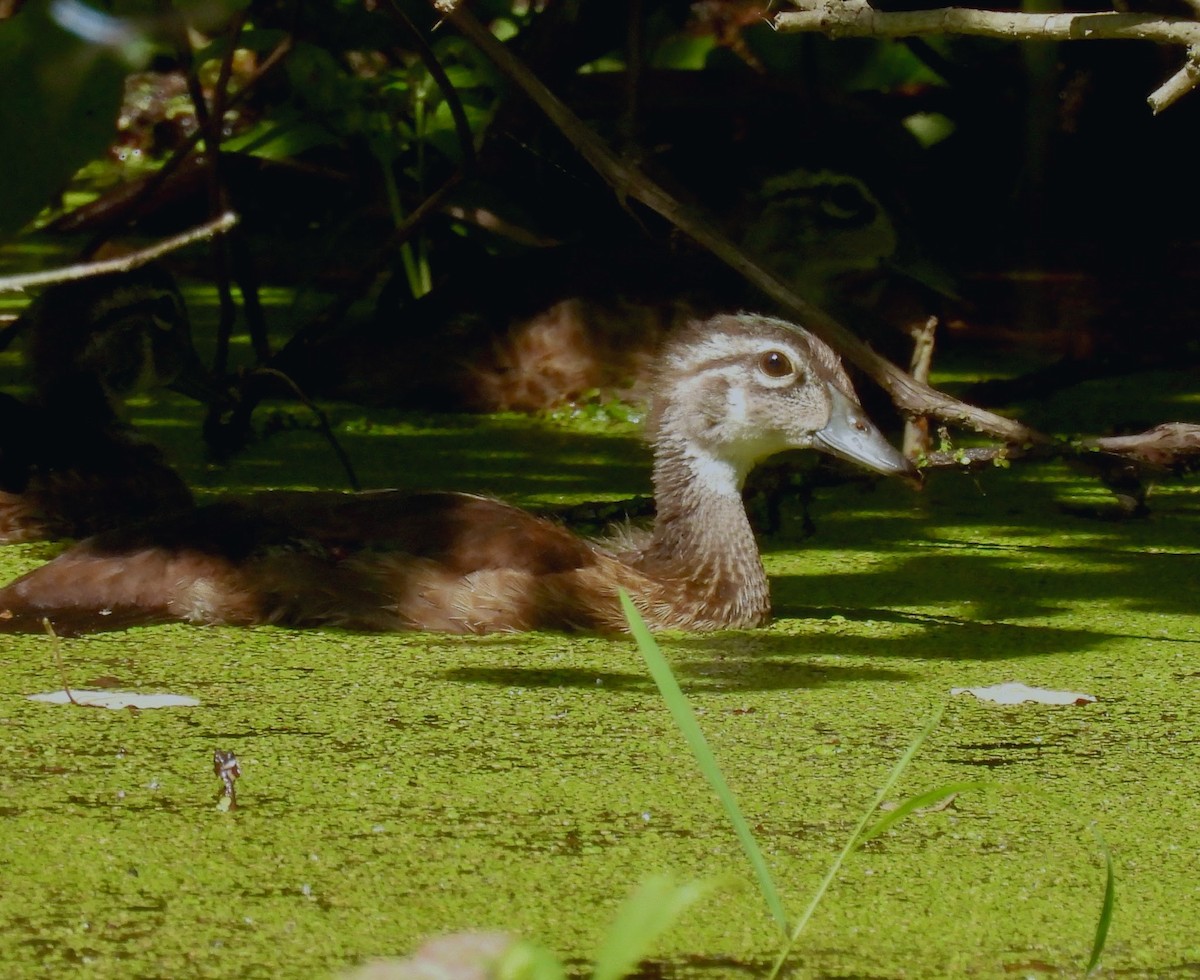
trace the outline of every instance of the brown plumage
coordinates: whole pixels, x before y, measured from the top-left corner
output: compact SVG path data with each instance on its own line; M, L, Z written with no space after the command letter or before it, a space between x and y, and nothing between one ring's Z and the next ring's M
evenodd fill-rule
M26 334L26 367L36 394L29 404L0 393L0 543L89 535L110 527L190 508L192 496L183 482L167 464L159 450L122 421L125 398L146 387L171 386L197 396L210 392L192 344L181 296L164 272L148 268L136 272L101 276L50 287L33 302L12 330Z
M653 447L657 521L644 542L612 548L580 538L551 522L495 500L460 494L407 494L396 490L355 494L278 492L203 507L184 518L94 537L0 590L0 630L35 630L44 615L65 633L168 620L238 624L336 625L357 629L425 629L455 632L542 629L622 630L617 594L624 587L653 627L698 630L755 626L767 621L770 609L767 579L739 495L745 476L758 461L786 449L818 447L884 473L908 473L912 466L866 421L835 353L811 335L785 321L741 314L721 316L685 328L664 350L655 380L649 434Z

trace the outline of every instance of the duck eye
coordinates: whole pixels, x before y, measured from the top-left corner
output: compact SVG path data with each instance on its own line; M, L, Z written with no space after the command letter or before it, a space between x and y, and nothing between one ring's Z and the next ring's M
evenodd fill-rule
M780 379L788 376L796 372L788 355L776 350L765 353L760 359L759 368L769 378Z

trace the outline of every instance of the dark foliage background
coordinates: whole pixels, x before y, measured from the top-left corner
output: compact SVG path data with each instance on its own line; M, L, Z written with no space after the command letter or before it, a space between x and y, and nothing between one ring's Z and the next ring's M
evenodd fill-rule
M620 294L642 309L683 297L694 306L769 305L657 218L610 189L545 118L423 0L367 2L115 2L89 7L76 0L9 2L0 27L1 232L20 242L52 237L90 256L136 237L162 235L233 207L243 222L202 267L192 253L175 264L225 285L222 335L248 328L259 360L280 364L315 391L373 399L346 383L353 358L331 382L304 362L366 333L459 342L464 321L487 330L573 295L588 303ZM620 152L897 361L907 360L910 327L935 314L948 326L938 344L1019 352L1022 363L1054 366L1017 383L977 389L977 400L1003 405L1099 374L1194 362L1196 197L1189 190L1194 97L1154 118L1143 100L1176 58L1146 43L1018 44L951 38L909 42L829 39L773 32L764 4L750 0L480 0L469 5L534 73ZM256 297L272 282L338 296L333 306L270 324ZM345 327L351 309L373 311L371 328Z

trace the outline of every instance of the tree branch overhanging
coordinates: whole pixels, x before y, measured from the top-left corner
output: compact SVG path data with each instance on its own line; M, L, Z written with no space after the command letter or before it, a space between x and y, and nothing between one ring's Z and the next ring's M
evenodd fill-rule
M867 0L792 0L797 10L777 13L771 23L780 32L818 32L833 38L850 37L909 37L934 34L957 34L1026 41L1141 40L1187 47L1188 53L1185 65L1147 99L1156 114L1200 84L1200 63L1196 60L1200 45L1200 21L1149 14L1106 11L1079 13L1028 13L949 7L927 10L887 12L873 8Z
M881 385L908 416L929 416L990 435L1005 445L964 450L946 456L933 452L924 460L928 466L996 465L998 461L1027 457L1043 458L1100 453L1116 456L1153 467L1174 466L1200 457L1200 426L1171 422L1137 436L1084 440L1076 444L1054 439L1021 423L962 402L914 378L875 352L832 317L795 294L787 283L771 273L703 218L685 206L629 162L621 159L468 11L459 0L430 0L434 7L514 82L540 109L620 196L640 201L725 262Z
M686 207L635 166L622 159L539 80L463 6L453 0L432 0L433 4L547 115L550 120L619 195L640 201L722 260L880 384L904 412L914 415L931 415L1015 444L1052 442L1049 437L1020 423L964 403L918 381L873 350L832 317L796 294L789 285L764 267L691 208Z

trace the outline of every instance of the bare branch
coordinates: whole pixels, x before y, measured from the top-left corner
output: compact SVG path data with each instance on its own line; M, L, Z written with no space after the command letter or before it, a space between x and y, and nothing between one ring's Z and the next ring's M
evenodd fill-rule
M1174 422L1162 424L1144 432L1125 436L1085 438L1076 442L1060 441L1056 443L1025 447L1007 446L968 447L930 452L920 458L921 468L980 469L1019 459L1077 458L1085 460L1098 454L1124 459L1154 471L1195 469L1200 463L1200 425Z
M19 275L0 277L0 292L14 291L61 282L72 281L109 273L130 271L195 242L208 239L231 229L239 222L238 214L228 211L218 217L204 224L159 242L152 246L111 259L74 265L57 269Z
M1176 422L1162 424L1145 432L1127 436L1093 438L1082 441L1085 448L1128 457L1153 465L1167 467L1183 465L1194 465L1200 461L1200 425Z
M867 0L792 0L798 11L775 14L772 24L780 32L819 32L833 38L857 36L884 37L909 37L932 34L955 34L981 36L1009 40L1065 41L1084 40L1144 40L1164 44L1186 45L1189 53L1184 66L1146 99L1155 113L1164 110L1200 83L1200 20L1137 13L1099 12L1073 13L1025 13L949 7L930 10L887 12L874 9Z
M1180 44L1190 47L1200 42L1200 22L1191 19L1166 17L1150 14L1106 12L1072 13L1024 13L949 7L930 10L887 12L877 10L864 0L796 0L797 11L777 13L772 23L779 32L821 32L833 37L863 36L884 37L904 37L932 34L956 34L982 36L1008 40L1058 40L1140 39L1165 44Z
M297 399L301 401L314 416L322 434L330 445L346 473L349 485L352 491L359 492L362 487L349 457L334 433L325 412L310 399L291 377L280 370L268 367L258 367L252 370L254 374L268 375L277 379L289 388Z
M1180 69L1148 97L1148 101L1155 115L1167 108L1180 98L1193 90L1200 82L1200 45L1194 45L1189 50L1188 58Z
M925 322L912 330L914 348L910 363L910 372L914 379L922 383L928 383L935 344L935 336L939 321L936 316L929 316ZM906 456L913 458L922 453L927 453L929 448L929 430L928 417L913 415L906 420L903 441L903 451Z

